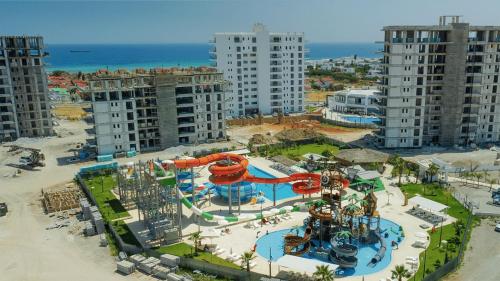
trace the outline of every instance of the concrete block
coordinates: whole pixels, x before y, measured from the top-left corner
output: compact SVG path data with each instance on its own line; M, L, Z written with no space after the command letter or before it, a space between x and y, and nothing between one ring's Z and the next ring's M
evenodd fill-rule
M168 254L164 254L160 256L161 264L171 267L174 267L179 265L180 263L180 257Z
M117 262L117 271L122 273L126 275L130 274L134 272L136 268L134 263L124 260L122 261Z

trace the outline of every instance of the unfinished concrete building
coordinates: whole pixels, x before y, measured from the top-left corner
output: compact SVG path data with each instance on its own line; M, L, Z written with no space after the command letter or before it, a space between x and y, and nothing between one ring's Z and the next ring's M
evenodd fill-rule
M44 47L43 38L39 36L0 36L0 142L14 140L20 137L36 137L53 135L52 123L48 96L47 77L44 67L43 58L49 54L44 52Z
M499 92L500 52L500 26L472 26L467 23L461 22L459 16L444 16L439 18L439 25L425 26L384 26L383 76L380 88L380 105L382 118L377 136L377 146L388 148L403 148L420 147L424 145L434 145L449 146L500 142L500 100L497 96Z
M107 77L96 77L89 82L89 92L91 97L94 116L96 139L98 154L110 154L129 151L151 151L158 150L181 144L209 142L226 138L225 125L225 109L224 104L227 85L221 73L207 72L180 71L180 72L145 75L123 75Z

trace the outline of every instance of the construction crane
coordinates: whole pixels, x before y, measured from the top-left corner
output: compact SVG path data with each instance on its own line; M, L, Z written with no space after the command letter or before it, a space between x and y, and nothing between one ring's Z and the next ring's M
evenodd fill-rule
M42 167L46 166L44 162L45 158L44 154L43 153L42 154L40 149L24 147L19 146L15 145L5 145L5 147L9 147L9 152L13 152L20 151L18 152L26 151L30 152L30 156L21 156L19 161L21 166L26 166L31 168L39 166Z

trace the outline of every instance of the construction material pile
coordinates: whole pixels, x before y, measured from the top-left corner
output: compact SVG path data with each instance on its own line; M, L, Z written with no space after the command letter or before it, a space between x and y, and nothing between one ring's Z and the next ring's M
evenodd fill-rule
M42 202L45 209L47 213L51 213L61 211L77 208L80 206L80 198L84 196L81 191L76 187L72 186L72 187L51 191L44 192L42 188Z
M294 140L299 140L316 138L324 136L324 135L316 131L316 129L312 128L294 128L292 129L285 129L276 134L275 137L281 141Z
M272 139L270 136L266 136L262 134L255 134L250 138L249 142L255 144L267 144L272 143Z

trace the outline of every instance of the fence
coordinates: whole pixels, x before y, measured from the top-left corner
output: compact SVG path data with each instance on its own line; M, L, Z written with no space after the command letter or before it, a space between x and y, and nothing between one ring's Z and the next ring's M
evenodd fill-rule
M194 270L199 270L205 273L222 277L228 278L232 280L247 281L256 281L261 280L262 277L266 277L268 275L265 275L253 272L248 272L245 270L240 270L210 263L209 261L203 261L190 258L186 257L180 257L180 267L189 269ZM150 249L146 249L145 252L147 255L159 258L161 254L155 251Z
M117 243L118 246L120 250L130 254L134 254L143 252L143 250L135 245L127 244L129 243L124 242L120 236L113 227L111 223L105 222L105 226L106 228L113 237ZM93 205L97 206L97 203L95 198L88 188L80 174L79 172L76 177L79 184L86 195L90 200Z
M322 115L318 114L303 114L305 115L294 116L272 117L268 117L249 119L239 119L227 120L226 123L228 125L234 125L245 126L249 125L272 124L279 123L286 124L298 122L304 120L313 120L317 121L331 125L339 126L351 128L356 128L373 129L377 128L377 125L370 123L357 123L338 120L326 119Z
M439 280L446 275L451 272L456 268L457 268L459 264L459 260L457 256L456 258L452 259L445 264L443 265L433 272L429 274L424 277L423 281L437 281Z

